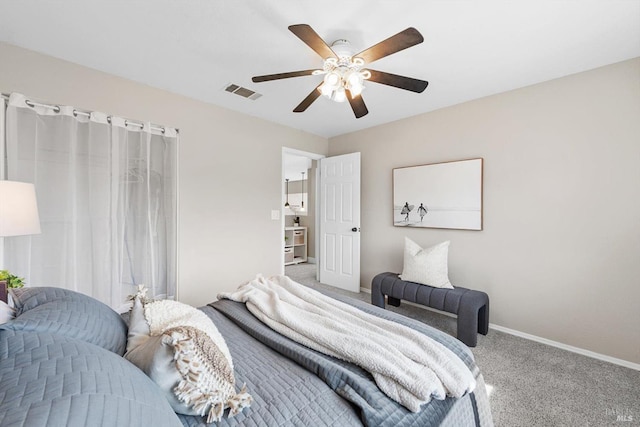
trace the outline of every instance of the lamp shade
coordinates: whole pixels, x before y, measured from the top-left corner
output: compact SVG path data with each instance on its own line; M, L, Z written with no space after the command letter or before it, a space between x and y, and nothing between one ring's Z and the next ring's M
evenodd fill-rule
M34 185L29 183L2 180L0 183L0 237L38 234L41 232Z

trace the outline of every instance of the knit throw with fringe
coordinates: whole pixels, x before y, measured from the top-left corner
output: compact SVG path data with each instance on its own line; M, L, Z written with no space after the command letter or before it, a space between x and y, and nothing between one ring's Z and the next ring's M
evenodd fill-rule
M235 379L232 358L224 339L209 317L200 310L179 302L168 300L160 300L146 303L143 308L149 336L161 336L162 345L168 346L173 349L173 360L180 379L172 390L177 399L185 406L185 411L174 408L179 413L191 414L196 413L206 418L207 423L220 421L226 408L230 408L228 417L236 416L242 409L250 406L252 399L245 386L236 394ZM143 300L139 292L135 299ZM142 305L134 303L134 310Z
M206 333L192 327L175 327L165 332L163 336L163 343L172 346L174 350L175 367L183 378L173 390L178 399L194 409L199 415L206 416L207 423L220 421L225 408L230 408L229 417L235 416L244 408L249 406L253 398L247 393L246 384L236 395L234 373L225 356Z

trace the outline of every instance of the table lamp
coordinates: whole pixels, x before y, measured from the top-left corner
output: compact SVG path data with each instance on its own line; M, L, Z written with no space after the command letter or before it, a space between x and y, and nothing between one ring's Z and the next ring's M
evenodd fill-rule
M3 180L0 180L0 238L14 236L38 234L41 232L35 192L34 184ZM0 300L7 302L7 294L6 281L0 282ZM0 261L3 261L3 251L0 251Z

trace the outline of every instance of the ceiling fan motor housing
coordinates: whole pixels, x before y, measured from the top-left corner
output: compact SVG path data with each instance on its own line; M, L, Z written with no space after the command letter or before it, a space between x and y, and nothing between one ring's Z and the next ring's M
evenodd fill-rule
M336 55L339 59L338 62L346 61L349 62L354 53L351 45L348 40L344 39L338 39L331 44L331 48Z

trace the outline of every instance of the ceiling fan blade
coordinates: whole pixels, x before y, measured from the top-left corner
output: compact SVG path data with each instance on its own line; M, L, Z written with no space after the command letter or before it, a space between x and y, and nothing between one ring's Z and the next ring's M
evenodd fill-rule
M303 112L319 97L321 93L318 89L323 83L322 81L296 108L292 111L295 112Z
M428 85L427 81L417 79L385 72L368 69L371 74L368 80L374 82L387 85L406 90L418 93L422 93Z
M360 118L368 114L368 110L361 95L359 95L352 99L351 91L347 90L347 98L356 118Z
M417 29L410 27L399 33L382 41L375 45L353 56L361 58L367 63L371 63L377 60L418 44L423 42L424 39Z
M324 59L331 57L337 58L336 54L333 51L319 35L307 24L299 24L288 26L289 30L293 33Z
M268 81L303 76L312 75L315 70L303 70L301 71L289 72L258 76L252 77L252 81L255 83Z

